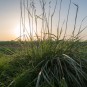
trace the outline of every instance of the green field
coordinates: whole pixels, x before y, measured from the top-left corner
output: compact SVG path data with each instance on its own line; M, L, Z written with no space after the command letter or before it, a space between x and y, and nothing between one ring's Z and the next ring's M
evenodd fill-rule
M0 87L87 87L87 43L86 41L82 42L78 41L66 41L62 40L56 41L49 40L46 40L42 41L38 41L26 42L10 41L4 42L0 42Z

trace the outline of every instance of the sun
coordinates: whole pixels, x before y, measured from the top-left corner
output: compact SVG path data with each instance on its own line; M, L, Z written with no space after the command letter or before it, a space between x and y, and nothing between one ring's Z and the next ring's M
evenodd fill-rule
M19 37L20 35L20 26L18 25L13 29L13 33L15 37Z

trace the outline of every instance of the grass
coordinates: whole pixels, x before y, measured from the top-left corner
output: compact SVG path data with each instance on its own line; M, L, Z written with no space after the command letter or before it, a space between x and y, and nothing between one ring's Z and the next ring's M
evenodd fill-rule
M49 11L48 18L47 18L45 10L45 6L46 2L43 0L39 0L39 2L41 6L42 13L41 16L36 15L36 10L37 10L34 5L34 0L29 1L31 2L26 1L28 2L25 4L25 0L20 0L21 18L21 24L23 28L23 34L22 36L20 30L20 40L18 37L18 41L14 41L0 42L0 87L87 87L87 41L83 41L78 38L80 38L79 36L84 29L86 29L86 27L82 29L81 27L82 25L83 20L84 21L86 17L82 20L79 31L78 31L77 35L75 35L76 25L78 13L78 8L79 6L74 3L73 4L75 5L76 9L76 13L75 20L74 29L70 38L68 39L66 39L66 35L68 24L69 17L70 7L72 3L71 0L70 0L67 17L66 23L66 27L65 29L63 38L61 40L60 38L62 34L63 30L63 26L65 22L64 20L63 24L60 31L59 27L60 28L61 13L62 1L64 0L60 0L59 17L58 25L57 30L57 35L54 35L52 31L53 31L53 18L56 11L57 3L58 3L57 0L56 1L52 14L50 14L50 6L51 0L49 3ZM26 33L29 35L24 35L25 31L27 31L25 24L25 9L28 13L29 27L30 30L28 30L31 31ZM37 21L38 17L41 21L42 22L41 35L39 38L38 32ZM34 23L33 23L35 20L36 29L35 36L36 34L36 39L34 40L33 32L34 32L33 28ZM51 21L48 20L51 18ZM27 38L27 39L25 38L26 36ZM23 37L23 42L22 40Z
M87 46L87 42L83 42L77 41L74 42L70 41L54 41L49 40L45 41L40 41L42 42L36 41L38 42L24 43L30 46L27 47L29 47L28 49L24 48L23 49L21 52L19 51L11 55L3 54L0 55L0 86L3 87L40 87L77 87L86 87L87 77L87 58L86 60L87 54L87 49L86 51Z

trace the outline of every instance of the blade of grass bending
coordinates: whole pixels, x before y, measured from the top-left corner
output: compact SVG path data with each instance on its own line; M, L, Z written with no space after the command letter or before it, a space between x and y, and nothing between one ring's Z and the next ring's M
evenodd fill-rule
M65 21L64 19L60 32L59 36L59 40L60 39L62 32Z
M56 0L55 6L53 12L51 16L51 32L50 32L52 35L52 28L53 16L54 16L57 5L58 0Z
M41 78L42 70L41 70L38 75L37 82L36 83L36 87L39 87L40 80Z
M74 38L78 37L78 35L82 33L87 27L86 25L82 30L80 30L76 36Z
M59 38L59 33L60 21L61 10L62 2L64 0L61 0L60 3L59 13L59 17L57 30L57 41Z
M63 39L64 39L67 31L67 27L68 21L70 10L71 4L71 0L70 1L68 9L68 14L67 15L66 26L65 31Z
M79 35L80 29L81 31L83 21L87 18L87 16L83 18L80 25L78 33Z
M77 4L73 3L76 7L76 12L75 21L74 28L72 34L74 38L74 34L76 29L77 18L78 14L78 10L79 6Z
M11 81L9 85L6 87L11 87L15 81L14 79L13 81Z

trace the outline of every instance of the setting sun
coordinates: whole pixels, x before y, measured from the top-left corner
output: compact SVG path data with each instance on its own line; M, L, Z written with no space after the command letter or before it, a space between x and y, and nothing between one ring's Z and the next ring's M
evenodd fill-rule
M20 36L20 26L18 25L13 29L13 33L16 38Z

